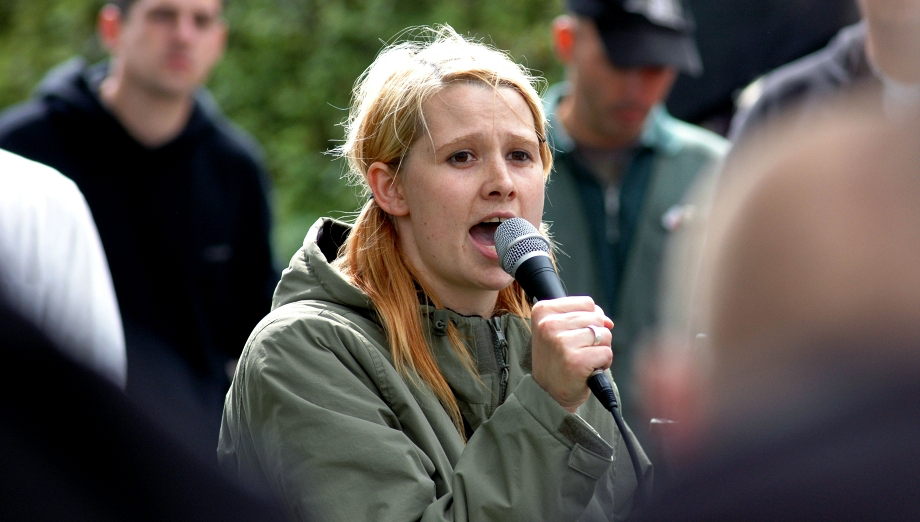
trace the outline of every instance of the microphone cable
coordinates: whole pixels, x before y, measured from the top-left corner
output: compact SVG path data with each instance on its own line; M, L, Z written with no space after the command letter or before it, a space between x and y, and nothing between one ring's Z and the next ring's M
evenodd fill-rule
M622 416L616 396L612 387L603 370L597 370L590 375L587 382L593 394L612 415L615 423L622 436L625 445L636 477L637 485L637 505L633 509L645 507L646 503L646 493L643 475L637 449L639 444L633 433L628 429Z

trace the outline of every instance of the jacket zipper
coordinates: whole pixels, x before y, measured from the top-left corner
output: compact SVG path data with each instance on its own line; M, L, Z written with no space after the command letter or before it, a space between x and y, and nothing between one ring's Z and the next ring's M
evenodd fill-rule
M500 370L499 391L499 398L497 406L502 404L506 399L510 370L507 360L507 354L508 344L501 327L501 321L499 317L492 317L489 322L494 335L493 346L497 364Z

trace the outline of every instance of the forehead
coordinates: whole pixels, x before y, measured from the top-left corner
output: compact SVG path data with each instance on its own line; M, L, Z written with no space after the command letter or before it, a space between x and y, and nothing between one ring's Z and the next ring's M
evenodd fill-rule
M477 82L457 82L446 87L424 103L423 110L429 132L436 142L440 139L450 139L455 135L460 135L472 132L500 132L518 134L536 139L534 117L523 95L512 87L494 87Z
M222 11L223 4L223 0L137 0L129 9L132 11L147 11L157 9L189 10L206 12L211 13L218 13Z

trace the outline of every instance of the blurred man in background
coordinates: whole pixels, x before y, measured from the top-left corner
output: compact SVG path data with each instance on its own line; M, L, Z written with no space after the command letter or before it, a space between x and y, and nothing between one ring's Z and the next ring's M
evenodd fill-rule
M544 217L563 253L557 256L560 273L570 295L590 295L615 321L613 370L631 425L641 434L648 421L634 417L631 384L632 352L657 321L657 300L662 253L670 235L678 231L695 210L682 202L687 188L699 177L713 172L726 150L726 141L713 133L670 117L661 104L680 71L692 74L702 70L692 34L692 20L678 1L568 0L567 13L553 21L553 36L557 54L566 67L567 82L551 88L546 97L555 162L547 193Z
M256 144L222 116L211 97L201 87L224 51L227 33L220 0L124 0L103 7L98 18L98 32L112 59L89 67L76 58L51 71L39 87L35 99L0 114L0 146L52 166L75 181L87 199L105 248L124 322L127 350L129 395L151 399L157 412L189 430L184 436L201 451L214 455L224 394L229 384L228 373L252 327L268 311L276 274L269 247L270 213L266 195L267 182Z

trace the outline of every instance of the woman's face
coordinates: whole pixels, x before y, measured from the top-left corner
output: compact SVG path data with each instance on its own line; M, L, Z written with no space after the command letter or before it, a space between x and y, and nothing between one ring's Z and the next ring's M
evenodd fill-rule
M457 83L447 87L423 105L430 135L422 133L411 146L396 180L405 204L405 213L396 217L401 247L422 280L446 306L461 313L490 316L499 291L511 283L512 278L500 268L492 236L501 220L519 216L539 226L543 209L544 185L543 165L533 117L523 97L515 89L504 87L495 89L481 84Z

